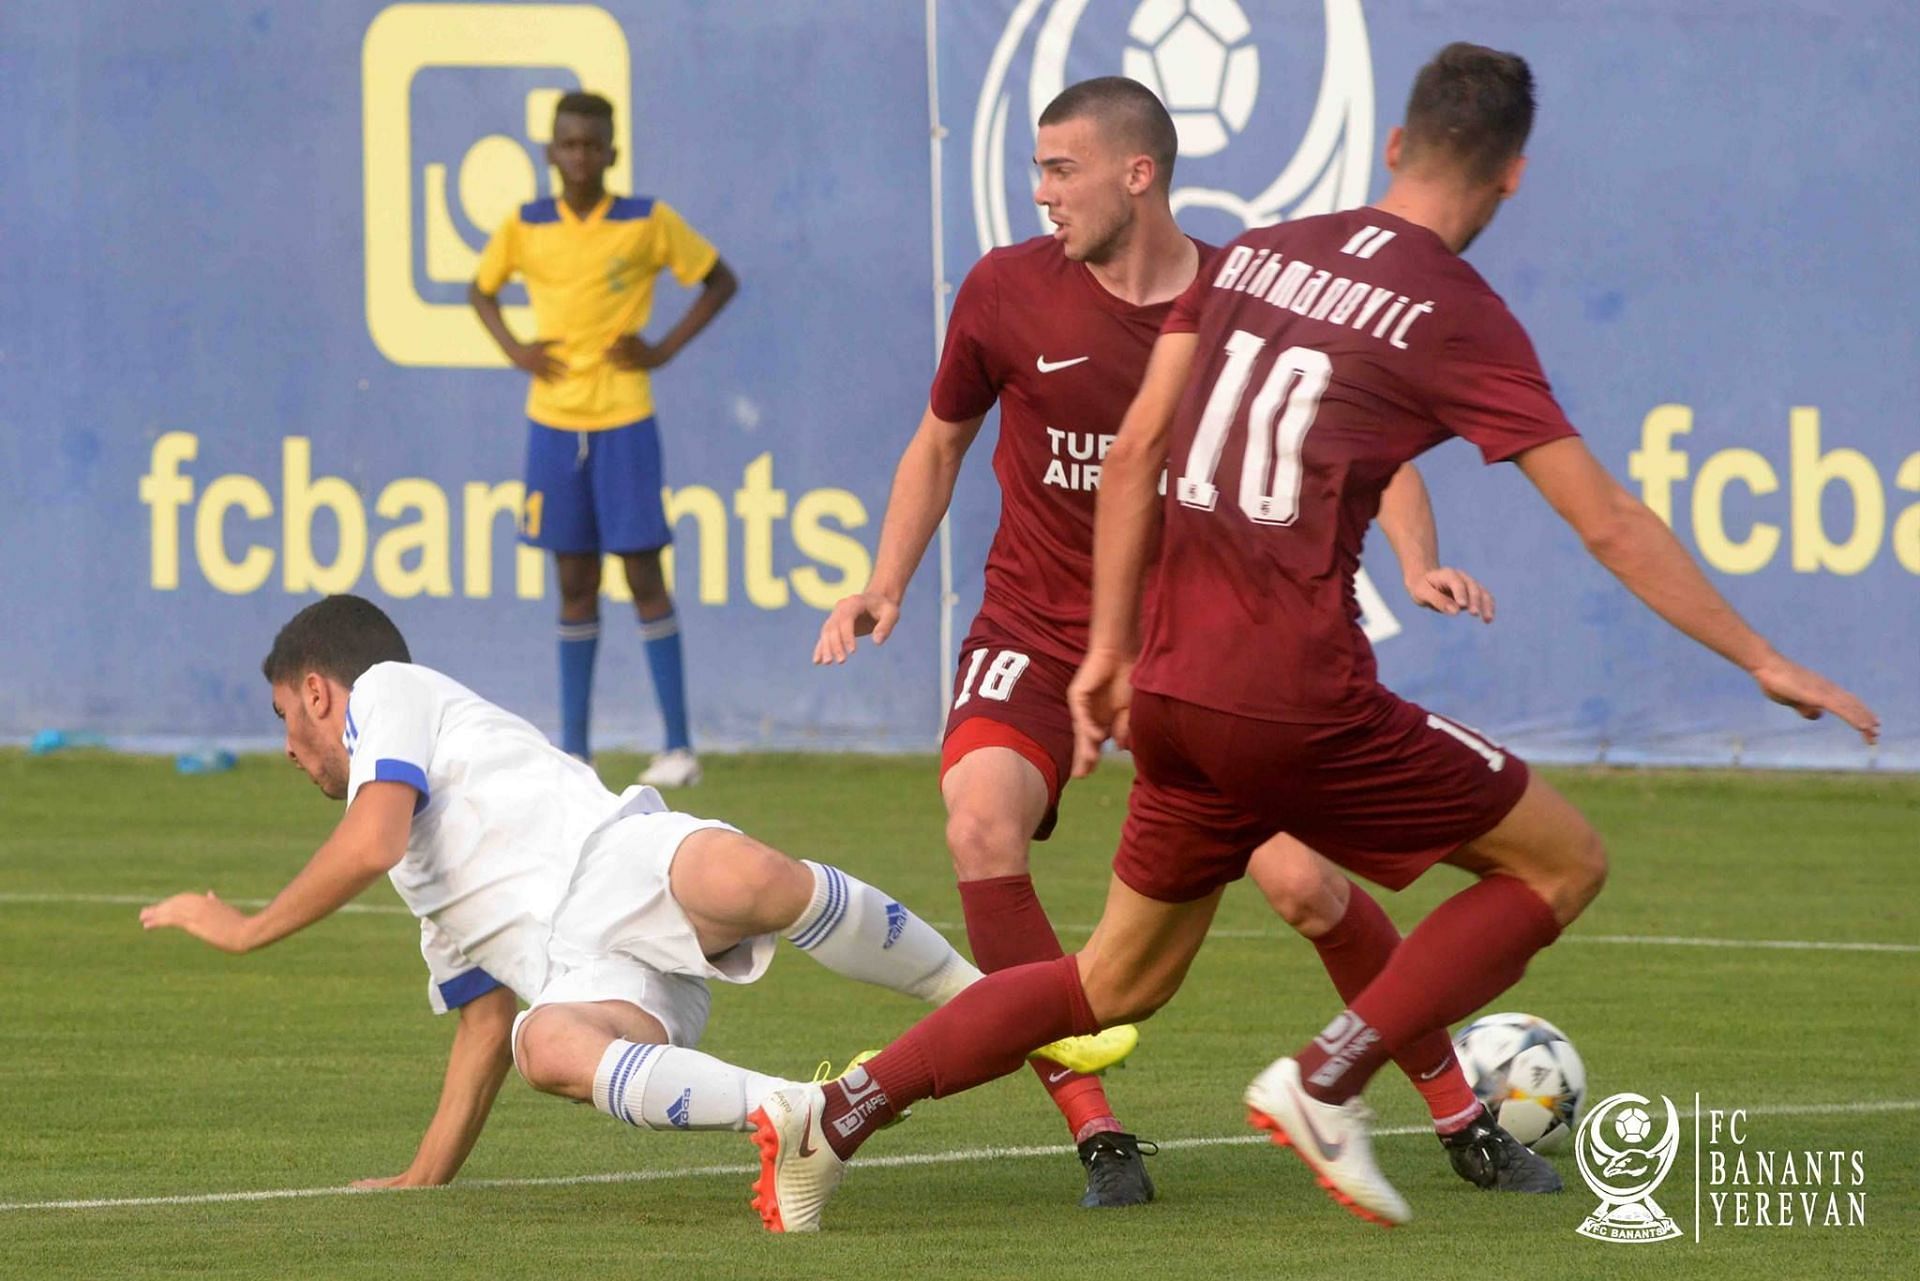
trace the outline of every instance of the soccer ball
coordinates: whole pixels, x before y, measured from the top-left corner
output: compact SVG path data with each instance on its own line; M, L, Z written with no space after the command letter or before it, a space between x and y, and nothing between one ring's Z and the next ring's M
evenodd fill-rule
M1620 1138L1627 1143L1636 1145L1643 1142L1651 1133L1651 1122L1647 1112L1638 1107L1628 1107L1615 1118L1615 1129Z
M1471 1087L1500 1123L1518 1141L1539 1152L1565 1144L1567 1134L1578 1125L1586 1098L1586 1075L1582 1059L1564 1033L1548 1021L1524 1013L1502 1013L1484 1016L1463 1029L1454 1039L1455 1049ZM1623 1134L1632 1110L1617 1119ZM1643 1133L1650 1126L1644 1113L1638 1114Z
M1259 85L1259 50L1250 40L1251 25L1236 0L1140 0L1128 27L1129 45L1123 55L1123 72L1152 90L1168 108L1178 132L1180 153L1189 156L1207 156L1221 152L1250 119Z

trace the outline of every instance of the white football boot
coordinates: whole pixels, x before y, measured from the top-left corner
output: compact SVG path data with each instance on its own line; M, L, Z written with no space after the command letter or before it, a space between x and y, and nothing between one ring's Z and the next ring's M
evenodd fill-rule
M676 788L693 786L701 781L702 771L696 755L690 748L677 748L656 755L645 770L639 774L637 781L640 785L658 788Z
M1271 1133L1274 1143L1291 1148L1318 1175L1318 1182L1336 1201L1360 1217L1389 1227L1411 1221L1411 1208L1377 1168L1371 1149L1372 1110L1356 1096L1339 1106L1322 1102L1304 1093L1297 1062L1288 1056L1275 1061L1251 1082L1244 1095L1251 1126Z
M801 1084L772 1092L748 1117L753 1142L760 1151L761 1173L754 1185L753 1204L768 1231L787 1233L818 1231L825 1204L844 1176L845 1163L827 1143L820 1121L826 1102L819 1084Z

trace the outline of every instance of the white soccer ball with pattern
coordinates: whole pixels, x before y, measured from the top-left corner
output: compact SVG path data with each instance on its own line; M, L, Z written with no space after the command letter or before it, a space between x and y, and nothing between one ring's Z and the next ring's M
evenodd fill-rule
M1123 73L1150 88L1168 108L1178 132L1180 154L1199 157L1220 153L1251 118L1259 84L1259 50L1251 40L1251 25L1236 0L1141 0L1128 26L1129 44L1123 55Z
M1538 1152L1563 1145L1583 1113L1586 1097L1586 1074L1583 1062L1570 1040L1552 1023L1533 1015L1509 1012L1485 1016L1468 1025L1453 1040L1466 1077L1476 1094L1515 1139Z

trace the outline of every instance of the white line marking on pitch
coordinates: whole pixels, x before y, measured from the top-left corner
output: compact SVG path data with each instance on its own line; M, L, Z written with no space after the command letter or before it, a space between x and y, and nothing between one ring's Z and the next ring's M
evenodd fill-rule
M1920 945L1874 942L1822 941L1755 939L1730 939L1675 936L1593 935L1573 934L1564 936L1558 941L1580 943L1788 950L1838 951L1895 953L1920 953Z
M71 1210L221 1204L342 1196L442 1192L449 1188L361 1189L346 1187L314 1187L146 1197L0 1203L0 1211ZM732 1164L567 1176L463 1180L452 1189L553 1187L640 1183L710 1177L743 1177L758 1173L758 1165ZM865 1169L888 1169L1067 1155L1076 1152L1070 1144L959 1149L941 1152L857 1158L852 1164ZM1771 1106L1744 1109L1751 1116L1865 1115L1920 1110L1920 1099ZM1270 1143L1262 1133L1168 1139L1158 1144L1163 1151ZM1432 1133L1428 1125L1379 1128L1374 1137L1406 1137ZM1694 1116L1690 1110L1680 1113L1685 1119Z
M1578 934L1561 935L1560 943L1644 946L1681 946L1732 949L1777 950L1920 954L1920 944L1822 940L1737 939L1703 937ZM161 893L151 895L0 892L0 906L73 904L115 906L145 906L166 896ZM1237 940L1287 939L1294 936L1286 932L1218 927L1209 932L1212 938ZM399 905L351 903L338 910L345 913L410 916L409 910ZM1094 926L1087 924L1056 924L1058 932L1090 936ZM266 906L266 899L231 899L233 906L254 908ZM957 932L965 930L961 923L934 921L929 923L938 930Z
M28 892L12 893L0 892L0 905L43 905L66 904L115 906L147 906L169 896L166 891L149 895L37 893ZM345 913L412 916L410 909L396 905L350 903L336 910ZM225 899L232 906L247 908L265 907L269 899Z
M1735 939L1679 936L1591 935L1574 933L1561 935L1557 943L1651 946L1689 946L1715 948L1920 954L1920 944L1817 940ZM1287 932L1216 927L1209 931L1209 938L1240 940L1288 939L1295 936ZM1055 924L1060 933L1091 935L1094 926L1081 924ZM929 922L942 931L963 931L963 924L946 922Z

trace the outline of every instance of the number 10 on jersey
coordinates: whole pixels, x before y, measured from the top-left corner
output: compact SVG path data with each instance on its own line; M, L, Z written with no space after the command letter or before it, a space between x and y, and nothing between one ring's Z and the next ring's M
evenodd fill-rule
M1291 525L1298 513L1302 475L1301 454L1331 376L1331 362L1324 353L1296 345L1281 352L1251 404L1248 415L1248 435L1237 498L1241 511L1256 524ZM1235 330L1224 345L1227 360L1210 392L1175 492L1181 505L1213 511L1219 496L1214 480L1228 432L1238 415L1256 359L1267 342L1249 331Z

